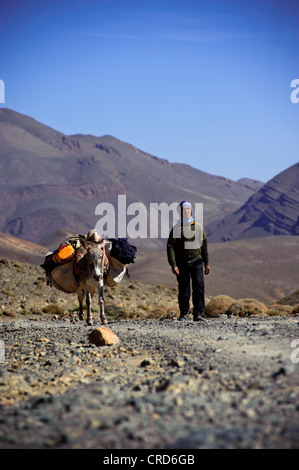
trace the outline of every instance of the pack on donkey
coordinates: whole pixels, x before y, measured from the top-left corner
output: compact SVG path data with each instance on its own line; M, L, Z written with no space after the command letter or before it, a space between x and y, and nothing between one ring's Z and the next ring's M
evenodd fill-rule
M126 238L112 239L107 240L99 236L98 232L93 229L88 232L87 236L81 234L70 237L55 250L51 250L46 256L42 266L46 273L48 284L66 293L77 293L79 304L79 319L83 320L84 317L83 306L84 299L86 299L87 315L87 325L92 325L92 313L91 306L92 298L97 290L101 323L106 325L107 321L105 314L103 289L105 285L111 287L119 283L127 272L127 268L130 263L134 263L137 248L129 244Z

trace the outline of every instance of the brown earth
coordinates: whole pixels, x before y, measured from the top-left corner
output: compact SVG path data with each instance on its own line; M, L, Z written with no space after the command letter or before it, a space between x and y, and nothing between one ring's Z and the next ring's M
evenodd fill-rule
M289 306L288 313L267 307L261 311L247 309L245 317L234 311L226 313L219 311L202 322L177 322L177 291L164 285L146 285L131 279L125 279L117 288L105 289L106 310L109 321L108 327L120 340L116 345L100 347L89 343L89 335L99 324L98 306L93 302L95 326L89 327L78 320L76 297L46 286L44 275L40 267L12 261L2 260L0 264L1 288L0 295L1 306L0 325L5 356L0 364L0 394L1 398L0 448L51 448L144 449L260 448L299 448L298 405L298 344L298 314L293 306ZM207 307L216 299L207 298Z

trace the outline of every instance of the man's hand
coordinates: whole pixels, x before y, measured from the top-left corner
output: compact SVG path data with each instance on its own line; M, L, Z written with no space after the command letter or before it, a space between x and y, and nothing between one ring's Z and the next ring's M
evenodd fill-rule
M210 268L211 267L207 266L206 265L204 273L207 275L210 273Z
M173 275L174 273L177 277L179 274L179 270L177 266L176 266L173 268L172 269Z

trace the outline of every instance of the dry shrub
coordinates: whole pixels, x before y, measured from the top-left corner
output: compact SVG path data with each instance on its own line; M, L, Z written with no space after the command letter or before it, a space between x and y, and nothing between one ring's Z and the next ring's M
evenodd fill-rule
M217 317L222 314L225 314L227 310L230 306L236 300L231 297L226 295L218 295L211 300L205 308L204 313L205 316L208 317L213 318Z
M142 309L148 311L152 308L150 307L149 306L144 304L145 303L141 303L137 305L138 310L139 309Z
M115 321L128 320L135 320L140 317L139 316L135 311L122 310L115 314L114 319Z
M286 314L287 313L283 312L273 309L269 309L266 311L266 315L271 316L281 316Z
M266 313L267 309L267 308L263 303L258 301L255 299L239 299L241 300L237 300L230 305L226 312L229 315L233 315L241 317L245 317L253 315L264 314Z
M268 306L266 313L268 315L276 315L291 314L293 310L293 307L288 305L276 304L272 304Z
M60 315L63 314L64 310L63 308L56 304L52 303L53 304L49 304L41 309L43 313L54 314L52 315L56 314Z
M294 306L292 310L292 314L296 314L299 313L299 304L298 304Z
M153 306L147 314L147 318L152 319L159 319L162 317L166 317L167 315L167 309L165 306L157 305L158 306Z
M123 307L113 304L107 303L109 304L105 304L105 314L109 317L113 319L119 319L119 320L128 318L126 309Z
M10 261L8 259L4 258L0 259L0 264L3 265L7 266L8 268L10 265Z
M157 319L161 320L170 319L174 319L179 316L179 309L176 307L169 308L162 305L158 305L151 308L151 311L147 314L147 318L150 319Z

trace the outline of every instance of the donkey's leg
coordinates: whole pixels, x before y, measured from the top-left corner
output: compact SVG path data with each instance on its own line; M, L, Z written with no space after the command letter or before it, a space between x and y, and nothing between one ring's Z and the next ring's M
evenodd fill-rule
M83 308L83 304L84 294L85 294L84 289L79 289L78 293L79 309L79 320L83 320L84 318Z
M92 325L93 323L92 319L91 302L91 295L89 291L86 295L87 314L87 322L86 320L87 325Z
M105 300L104 302L103 287L103 280L100 280L97 287L98 291L98 298L100 309L100 317L102 324L107 324L108 322L105 315L105 310L104 306Z

